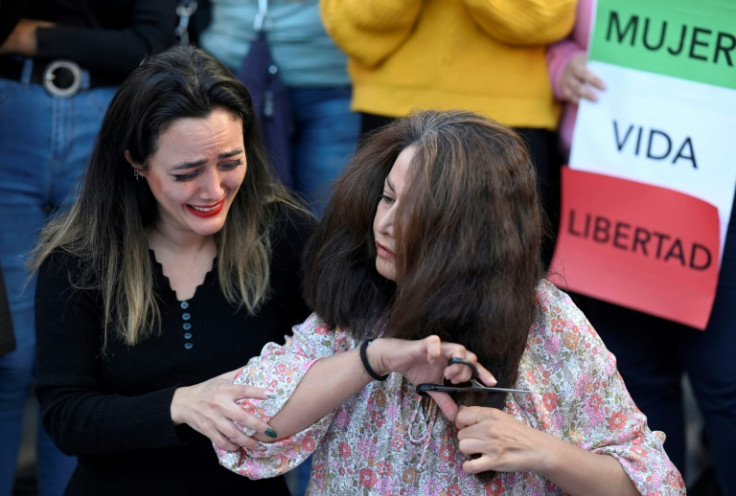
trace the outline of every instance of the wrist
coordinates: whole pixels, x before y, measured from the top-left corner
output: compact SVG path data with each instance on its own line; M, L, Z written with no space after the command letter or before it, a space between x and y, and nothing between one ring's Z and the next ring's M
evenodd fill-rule
M366 339L361 343L359 352L362 364L365 371L372 379L380 381L386 380L390 371L382 365L382 360L376 360L376 342L372 339ZM370 348L371 353L368 352Z
M530 461L531 470L537 473L542 474L549 478L549 476L558 473L560 469L564 469L565 463L569 461L565 455L566 449L572 445L549 434L537 430L534 434L540 433L545 435L538 436L536 443L536 449L533 457Z
M170 409L170 413L171 419L174 425L179 425L185 423L181 416L179 409L179 403L181 399L181 395L184 394L181 387L175 390L171 402Z

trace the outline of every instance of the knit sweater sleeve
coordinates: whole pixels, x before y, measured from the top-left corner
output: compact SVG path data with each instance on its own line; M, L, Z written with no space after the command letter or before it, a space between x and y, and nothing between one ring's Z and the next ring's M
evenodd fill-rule
M373 67L378 65L395 51L410 35L423 7L423 0L373 0L369 2L362 0L321 0L320 5L322 18L326 31L339 47L349 56L366 67Z
M105 359L100 353L102 326L101 306L98 292L76 288L70 284L68 274L77 271L77 260L58 252L43 263L39 272L36 295L37 372L36 392L42 408L43 424L56 444L63 452L74 455L115 453L134 449L170 446L182 444L170 416L170 406L175 386L141 395L130 396L106 392L99 370Z
M59 24L46 28L38 28L37 33L38 47L36 56L48 58L68 58L76 61L86 68L103 71L113 74L126 74L137 66L144 57L163 50L173 45L176 41L175 31L176 19L176 0L135 0L131 8L129 22L122 28L103 25L95 27L70 26Z
M498 41L510 45L524 46L549 44L561 40L572 30L575 19L576 0L464 0L470 14L482 30Z

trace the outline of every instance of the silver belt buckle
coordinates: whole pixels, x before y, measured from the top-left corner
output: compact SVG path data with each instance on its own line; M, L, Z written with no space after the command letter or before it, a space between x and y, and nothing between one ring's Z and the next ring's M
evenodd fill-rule
M55 60L48 64L43 73L43 86L50 94L59 97L70 97L76 94L80 90L82 83L82 69L76 62L69 60ZM70 72L72 76L72 82L68 87L62 88L56 85L55 79L57 70L66 70Z

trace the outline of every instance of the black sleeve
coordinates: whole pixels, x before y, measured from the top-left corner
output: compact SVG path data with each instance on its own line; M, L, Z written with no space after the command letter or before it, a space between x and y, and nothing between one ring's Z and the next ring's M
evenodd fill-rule
M86 68L117 74L126 74L136 67L145 56L164 50L176 43L175 29L177 21L176 10L177 0L135 0L128 26L123 29L109 29L58 25L54 27L37 29L38 46L36 55L41 58L70 58Z
M57 253L44 262L39 270L35 302L37 349L37 371L36 392L42 408L43 425L62 452L75 455L115 453L134 449L170 446L181 444L170 416L170 405L176 386L137 396L125 396L105 393L100 371L104 357L101 353L102 335L102 310L98 291L72 288L67 274L76 270L77 262L69 256Z

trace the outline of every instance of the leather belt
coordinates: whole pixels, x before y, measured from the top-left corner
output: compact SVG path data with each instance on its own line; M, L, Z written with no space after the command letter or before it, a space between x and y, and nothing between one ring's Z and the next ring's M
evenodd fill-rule
M59 97L70 97L85 89L108 86L118 86L122 81L124 77L101 73L92 73L83 69L75 61L60 59L53 60L43 59L31 59L32 67L30 77L30 83L43 85L50 94ZM0 57L0 78L22 82L24 64L27 59L11 57Z

